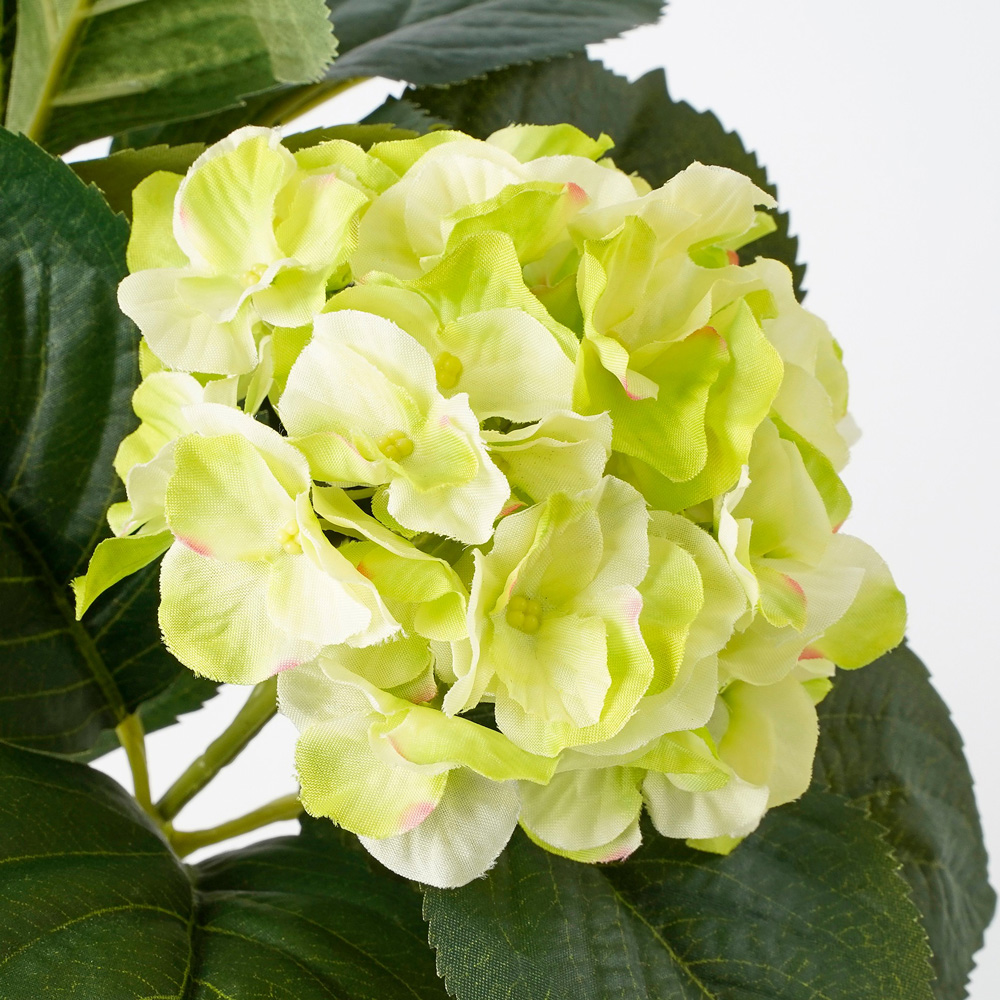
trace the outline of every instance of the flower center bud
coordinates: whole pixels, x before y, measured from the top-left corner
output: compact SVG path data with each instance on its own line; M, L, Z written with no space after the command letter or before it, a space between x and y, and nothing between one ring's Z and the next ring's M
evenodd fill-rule
M442 352L434 362L437 383L443 389L451 389L456 386L463 372L463 365L459 358L447 352Z
M411 455L414 449L413 441L401 430L396 429L388 432L378 443L379 450L391 461L398 461Z
M528 634L533 634L537 632L540 626L542 614L541 604L538 600L525 597L521 595L512 596L508 603L506 611L506 621L512 627Z
M259 263L253 266L244 273L242 277L242 281L245 287L250 287L258 283L263 277L267 270L267 265Z
M278 530L278 539L279 543L286 553L295 555L302 554L303 550L299 537L299 526L293 518Z

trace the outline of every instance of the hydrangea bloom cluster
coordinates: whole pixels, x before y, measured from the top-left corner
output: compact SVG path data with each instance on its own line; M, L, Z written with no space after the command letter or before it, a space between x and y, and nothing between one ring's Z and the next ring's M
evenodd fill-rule
M122 442L115 462L128 496L108 513L113 532L75 586L80 614L102 590L162 555L160 624L167 647L190 669L219 681L251 685L279 672L279 707L300 730L296 762L305 809L354 831L371 854L396 872L435 886L460 886L490 868L518 824L543 849L586 863L620 860L639 846L642 809L660 834L723 853L756 828L766 810L799 797L808 786L817 738L816 707L837 667L859 668L901 641L905 606L883 561L865 543L837 532L851 505L839 476L852 438L841 353L824 324L797 303L788 268L743 248L771 230L773 199L740 173L695 163L656 190L606 157L612 143L566 127L510 126L481 141L451 130L363 147L338 139L291 153L273 130L245 128L207 150L184 176L156 172L134 190L134 223L119 303L141 329L143 380L133 399L140 426Z

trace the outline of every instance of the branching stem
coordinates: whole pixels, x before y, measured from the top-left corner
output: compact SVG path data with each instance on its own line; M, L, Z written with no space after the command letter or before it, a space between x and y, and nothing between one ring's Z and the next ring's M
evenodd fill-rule
M210 783L215 776L238 756L276 713L277 678L272 676L255 687L246 702L227 729L207 747L203 754L193 761L157 802L154 808L163 821L171 821L189 801Z
M143 726L137 714L130 714L125 717L115 730L121 746L124 748L129 765L133 781L134 796L141 807L146 813L159 820L151 799Z
M178 856L183 857L200 848L224 841L278 821L296 819L303 811L296 792L274 800L267 804L242 816L205 830L188 832L169 830L168 834L171 844Z

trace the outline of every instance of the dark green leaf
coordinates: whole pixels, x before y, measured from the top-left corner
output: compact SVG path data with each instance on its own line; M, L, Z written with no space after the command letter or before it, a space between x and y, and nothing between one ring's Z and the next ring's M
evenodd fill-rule
M419 896L409 884L370 869L360 848L326 822L300 836L264 842L190 869L178 860L128 795L109 778L87 767L0 744L0 995L7 1000L134 1000L155 998L269 1000L379 1000L446 1000L426 939Z
M868 807L871 815L890 831L888 836L924 921L934 955L934 967L939 980L934 984L937 1000L959 1000L966 995L965 984L995 907L996 897L987 880L987 859L969 771L963 755L962 742L943 702L930 684L926 667L905 645L861 671L840 673L831 693L820 707L822 734L816 765L816 780Z
M149 129L123 137L125 145L140 146L155 143L213 142L244 124L278 125L335 93L345 81L377 75L422 84L450 83L502 67L581 50L586 44L614 36L634 26L658 19L664 0L327 0L339 42L339 58L328 70L324 82L315 86L291 87L247 101L245 107L159 129Z
M675 101L669 95L663 70L654 70L632 84L581 55L532 65L507 69L450 88L425 87L410 93L407 98L437 118L480 138L512 123L554 124L568 121L593 136L606 131L617 143L611 154L617 165L629 172L636 172L656 187L696 160L737 169L773 194L778 193L754 155L746 150L737 134L726 131L711 112L696 112L688 103ZM797 238L790 236L788 214L776 214L777 231L743 250L747 257L762 255L781 260L792 269L799 298L806 267L797 263Z
M185 669L164 650L156 622L158 595L156 566L136 574L99 599L82 623L75 620L68 583L83 570L97 541L106 533L105 510L119 495L112 460L119 441L136 426L129 400L138 381L137 332L116 306L116 285L125 272L126 222L112 213L94 188L86 188L70 168L22 137L0 130L0 171L4 179L4 209L0 217L0 363L4 384L0 407L0 738L52 752L84 754L101 734L144 701L159 694Z
M323 0L81 0L19 0L16 47L5 124L61 152L76 144L139 126L174 120L237 105L241 98L286 84L298 84L318 79L334 56L335 44Z
M930 998L928 952L912 902L878 826L839 796L813 790L797 804L772 811L760 829L727 858L703 854L655 834L627 863L608 866L587 866L549 855L518 834L487 878L455 890L427 890L424 906L441 973L458 1000L858 1000L924 1000Z
M658 20L664 0L417 0L328 0L341 44L341 58L326 72L327 79L342 80L354 77L383 75L420 84L452 83L500 67L543 59L580 49L585 45L616 35L633 26Z

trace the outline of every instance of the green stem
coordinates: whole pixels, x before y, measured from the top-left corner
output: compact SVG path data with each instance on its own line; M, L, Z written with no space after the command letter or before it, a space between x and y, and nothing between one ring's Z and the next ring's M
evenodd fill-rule
M169 821L225 767L235 759L276 713L277 677L271 677L257 685L231 724L179 777L156 804L157 813L165 821Z
M121 746L124 748L132 775L135 799L144 811L155 818L158 818L152 803L150 789L143 726L137 714L129 714L119 723L115 730Z
M188 832L180 831L170 831L168 835L171 843L178 856L183 857L202 847L211 845L251 831L275 822L297 818L303 811L296 792L277 799L243 816L205 830Z
M42 88L29 120L20 128L28 138L40 143L51 116L53 108L53 103L72 57L75 53L81 39L81 30L91 13L90 9L92 0L76 0L68 14L62 32L50 54L50 60Z

